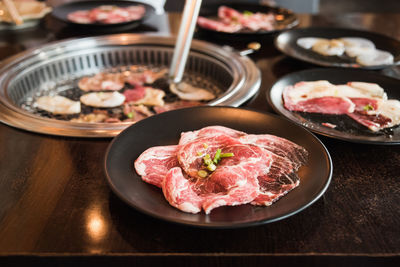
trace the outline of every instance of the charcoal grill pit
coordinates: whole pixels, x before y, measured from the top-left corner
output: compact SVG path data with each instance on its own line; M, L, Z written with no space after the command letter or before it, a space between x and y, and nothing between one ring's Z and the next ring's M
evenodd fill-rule
M66 40L52 43L37 49L33 49L16 55L2 62L0 66L0 121L11 126L30 131L53 135L84 137L111 137L116 135L131 124L126 122L116 123L79 123L42 116L26 108L26 104L37 96L62 92L69 89L81 77L91 75L107 70L118 70L137 65L155 68L167 68L170 64L172 57L176 38L154 35L124 34ZM250 59L212 44L203 41L193 40L187 64L185 70L188 79L196 80L198 76L210 81L223 91L217 98L209 102L208 105L239 106L255 94L260 87L261 79L260 71Z

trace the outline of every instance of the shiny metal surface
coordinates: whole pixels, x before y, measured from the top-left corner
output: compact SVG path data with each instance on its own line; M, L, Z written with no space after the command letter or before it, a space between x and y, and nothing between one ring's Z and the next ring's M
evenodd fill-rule
M129 123L76 123L42 117L33 114L21 108L21 104L27 97L31 97L40 90L46 90L46 84L77 78L87 75L91 75L105 69L127 66L135 64L169 67L176 38L152 35L128 34L118 34L61 41L52 43L37 49L30 50L16 55L4 61L0 66L0 121L11 126L30 131L54 135L85 137L110 137L114 136L131 124ZM239 106L256 93L260 86L261 80L260 71L249 58L241 56L235 52L225 50L218 46L203 41L193 40L187 64L186 71L204 76L214 80L222 85L225 90L223 94L208 104L213 105Z
M184 9L177 38L173 56L172 60L169 74L172 81L178 84L182 79L187 59L190 49L196 24L200 9L201 4L202 0L186 0Z

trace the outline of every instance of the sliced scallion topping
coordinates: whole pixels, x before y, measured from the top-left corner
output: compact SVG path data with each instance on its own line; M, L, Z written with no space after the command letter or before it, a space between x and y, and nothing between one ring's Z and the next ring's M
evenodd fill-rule
M243 12L243 15L248 16L254 15L253 14L253 12L247 10Z
M232 153L222 153L222 151L221 149L217 149L217 150L212 160L210 154L205 154L203 157L203 161L205 166L208 171L212 172L216 170L217 166L217 165L221 160L223 158L231 157L235 155ZM204 177L202 176L198 173L199 177ZM204 173L201 174L204 175ZM199 151L198 154L199 156Z
M219 156L222 158L233 157L234 155L234 153L223 153Z
M221 153L221 149L217 149L217 150L214 156L213 160L214 164L218 164L221 159L220 157Z
M364 112L365 111L367 111L374 110L374 107L370 104L366 105L363 107Z
M216 166L216 165L212 163L208 165L207 164L207 169L212 172L213 171L215 171L217 167Z
M199 174L197 175L203 178L206 178L208 176L208 172L204 170L199 170L197 174Z

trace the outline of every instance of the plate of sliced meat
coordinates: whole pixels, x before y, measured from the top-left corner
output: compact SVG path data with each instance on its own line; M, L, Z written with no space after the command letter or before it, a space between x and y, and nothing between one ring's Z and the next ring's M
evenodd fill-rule
M400 93L398 89L400 85L400 80L382 75L368 70L344 69L311 69L286 75L276 82L267 94L267 98L274 109L279 113L293 121L306 127L316 133L343 140L354 142L376 144L385 144L389 145L400 144Z
M144 19L154 12L154 8L150 6L139 2L118 0L119 1L82 1L69 3L58 6L53 9L52 15L58 19L70 24L82 26L111 27L127 25L137 26L141 24Z
M381 69L400 64L400 41L387 36L377 33L352 29L316 27L314 28L292 29L279 34L275 39L275 46L285 54L294 58L314 64L327 67L357 68L368 69Z
M299 22L297 17L294 13L287 9L262 5L238 3L234 4L229 4L220 6L212 5L202 7L197 23L199 29L209 33L216 33L227 36L238 35L252 35L269 34L278 31L291 28L297 26Z
M233 228L253 226L280 220L300 212L320 198L328 187L332 173L332 164L330 156L323 144L311 133L306 129L278 116L240 108L203 106L188 108L166 112L141 121L126 129L111 142L105 157L105 170L108 182L113 191L126 203L139 211L156 218L175 223L204 228Z

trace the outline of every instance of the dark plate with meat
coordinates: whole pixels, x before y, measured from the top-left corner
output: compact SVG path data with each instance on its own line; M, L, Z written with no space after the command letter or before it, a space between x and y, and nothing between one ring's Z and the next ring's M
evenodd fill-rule
M352 29L338 28L312 27L314 28L305 28L293 29L280 33L275 39L275 46L283 53L291 57L320 66L329 67L356 68L369 69L383 69L400 63L400 42L388 36L372 32ZM325 39L317 45L312 39Z
M398 89L400 85L400 80L386 76L367 70L345 69L312 69L288 74L277 81L267 93L267 99L276 112L316 133L330 137L351 142L390 145L400 144L399 110L400 104L400 93ZM315 83L319 97L313 98L302 95L303 99L295 104L285 102L283 94L292 88L299 88L303 85L308 86ZM354 87L359 87L363 93L380 92L383 100L377 96L369 98L357 96L341 98L341 89L350 90L354 95ZM321 97L322 88L332 88L333 85L334 95ZM375 99L378 103L378 108L375 107ZM288 110L288 105L292 105L292 109ZM330 111L334 110L339 111L334 114ZM352 111L346 111L350 107ZM336 91L338 85L340 90ZM391 112L388 116L387 111ZM304 111L305 107L308 111Z
M52 10L52 15L56 18L71 25L91 27L112 27L127 26L134 27L138 26L149 16L154 13L154 9L152 6L142 3L130 1L117 0L119 1L83 1L67 3L56 7Z
M322 196L329 185L332 173L332 164L330 156L323 144L312 134L306 129L278 116L245 109L226 107L212 107L206 106L176 110L160 114L134 124L125 130L113 140L108 149L105 158L105 170L108 181L113 191L126 203L139 211L156 218L175 223L197 227L212 228L232 228L245 227L263 224L284 219L301 211L309 206ZM176 145L180 139L182 132L194 131L215 124L251 134L269 134L284 138L304 148L308 153L307 163L297 171L300 182L298 186L270 206L257 206L249 204L234 206L225 206L216 208L208 214L202 211L195 214L185 213L171 206L165 198L162 191L157 186L144 182L135 169L134 163L143 152L152 147Z
M283 30L292 28L298 25L299 21L295 13L287 9L278 7L273 7L265 5L238 3L230 3L225 5L204 5L201 9L197 25L199 30L207 34L219 35L221 37L226 37L230 38L237 35L244 37L251 36L257 36L274 33Z

